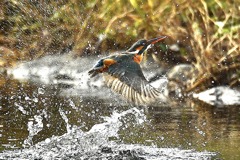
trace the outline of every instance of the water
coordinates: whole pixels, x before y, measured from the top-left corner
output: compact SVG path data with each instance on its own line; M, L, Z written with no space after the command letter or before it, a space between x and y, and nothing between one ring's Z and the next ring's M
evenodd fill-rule
M159 156L163 159L186 158L192 157L194 159L207 159L213 155L209 151L221 153L217 157L228 159L240 159L240 109L238 106L226 107L215 107L196 102L189 101L182 103L175 103L159 106L139 107L135 107L121 101L114 100L107 94L105 98L99 97L87 97L79 95L62 96L60 86L38 84L29 82L20 82L10 79L5 79L1 86L0 108L1 118L0 131L1 149L0 157L19 157L32 159L34 156L41 155L43 159L49 156L53 158L74 158L78 157L93 158L100 157L105 158L110 155L113 158L118 156L133 157L139 157L149 159L153 159ZM26 148L22 151L16 149ZM195 151L207 151L209 152L197 152Z

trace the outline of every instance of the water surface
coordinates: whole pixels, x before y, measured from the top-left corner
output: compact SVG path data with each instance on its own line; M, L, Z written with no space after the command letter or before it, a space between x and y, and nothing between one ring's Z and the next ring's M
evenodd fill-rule
M74 127L78 127L84 132L88 132L94 126L105 122L104 117L110 117L115 113L121 113L135 107L120 100L116 100L116 97L113 98L108 94L97 97L78 95L62 95L62 87L51 85L44 85L31 82L20 82L16 80L8 79L3 79L1 86L0 108L1 116L0 132L1 151L12 150L22 148L26 148L54 136L60 136L66 133ZM123 124L117 132L118 136L110 137L110 140L127 144L140 144L150 146L155 146L161 148L167 148L194 149L198 151L208 151L219 152L221 158L230 159L240 159L240 107L236 106L227 107L215 107L196 102L189 101L185 102L177 102L165 105L161 104L147 107L137 107L138 111L143 113L144 117L138 119L133 115L128 115L121 119L121 123ZM137 124L137 120L142 122Z

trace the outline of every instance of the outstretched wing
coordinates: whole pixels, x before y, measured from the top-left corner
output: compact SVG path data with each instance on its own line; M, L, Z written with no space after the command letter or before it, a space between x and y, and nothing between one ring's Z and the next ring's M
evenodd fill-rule
M144 104L149 103L156 100L157 97L159 97L160 92L156 89L150 85L144 76L139 64L133 61L133 60L128 61L130 60L124 61L124 60L110 66L109 67L107 73L109 74L105 74L105 80L108 87L109 87L116 92L121 94L122 95L127 99L137 104Z

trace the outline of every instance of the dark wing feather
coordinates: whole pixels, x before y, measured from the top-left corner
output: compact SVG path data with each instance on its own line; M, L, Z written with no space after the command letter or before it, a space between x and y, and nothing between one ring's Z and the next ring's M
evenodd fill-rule
M116 92L121 94L122 95L127 99L137 104L144 104L149 103L153 101L158 97L159 97L160 93L159 91L150 85L144 76L140 67L140 65L132 60L128 60L126 61L121 61L117 63L110 66L107 72L108 74L105 75L105 80L108 87L109 87Z

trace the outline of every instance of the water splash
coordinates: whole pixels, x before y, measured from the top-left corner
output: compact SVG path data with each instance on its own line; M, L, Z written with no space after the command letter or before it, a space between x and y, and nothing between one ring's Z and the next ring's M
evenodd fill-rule
M208 159L208 158L216 155L215 153L205 152L198 152L191 150L182 150L175 148L159 148L134 144L129 145L108 139L112 137L118 138L118 132L123 125L125 125L125 120L130 118L132 123L136 125L140 125L146 121L146 117L143 110L139 110L138 108L132 108L127 110L120 113L114 111L110 117L103 117L104 122L99 124L94 125L89 131L83 132L80 127L73 126L69 126L67 117L63 110L60 109L59 111L65 122L67 127L68 131L67 133L61 136L54 136L28 148L22 149L23 150L6 151L0 154L0 159L68 159L94 159L98 158L103 159L141 159L201 159ZM36 129L35 132L31 133L33 134L38 133ZM37 118L41 119L42 118L36 117Z
M32 145L33 142L32 141L34 135L38 135L36 134L41 131L43 128L43 124L42 119L43 121L42 115L35 115L33 119L31 119L33 118L29 119L28 124L28 128L29 134L27 138L24 142L24 145L22 146L26 147Z

